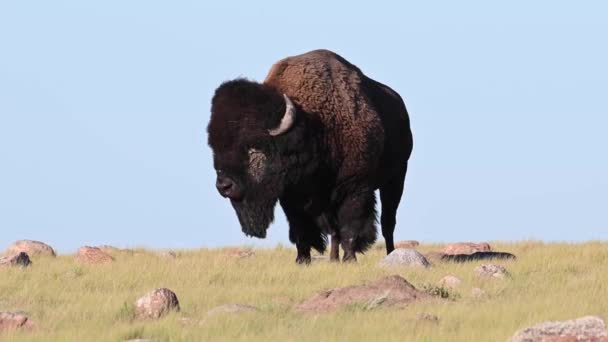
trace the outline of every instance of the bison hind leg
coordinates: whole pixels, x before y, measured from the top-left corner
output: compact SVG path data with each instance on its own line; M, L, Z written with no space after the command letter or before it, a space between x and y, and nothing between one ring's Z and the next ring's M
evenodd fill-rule
M340 238L344 252L343 261L356 261L356 252L362 253L369 249L374 243L377 237L377 230L376 225L377 219L377 215L375 207L376 202L374 190L357 193L353 196L346 199L341 206L338 215L338 221Z

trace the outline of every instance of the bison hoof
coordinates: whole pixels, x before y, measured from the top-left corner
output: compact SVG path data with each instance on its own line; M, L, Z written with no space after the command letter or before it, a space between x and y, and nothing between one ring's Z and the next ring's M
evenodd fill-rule
M300 265L310 265L311 263L311 257L297 257L296 259L296 263Z

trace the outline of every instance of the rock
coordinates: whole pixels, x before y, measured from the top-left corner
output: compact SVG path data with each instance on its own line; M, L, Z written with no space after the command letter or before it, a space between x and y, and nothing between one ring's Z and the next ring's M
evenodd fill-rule
M444 256L444 254L440 252L432 251L430 252L428 252L425 254L424 255L427 259L429 261L432 263L437 263L441 261Z
M403 278L397 275L392 275L371 283L363 285L351 286L323 291L296 306L296 310L301 312L312 313L326 312L338 309L348 305L361 305L362 309L372 309L381 306L385 307L396 306L404 306L410 303L431 297L429 295L418 290Z
M179 311L180 309L178 298L174 292L166 288L159 288L138 299L135 304L135 316L140 319L156 319L172 311Z
M252 312L259 311L258 307L248 305L240 304L224 304L211 309L207 313L208 317L222 313L231 313Z
M487 243L482 243L462 242L457 243L453 243L449 244L444 248L442 252L447 255L468 254L472 254L478 252L487 252L491 251L491 246Z
M97 247L84 246L79 248L76 254L76 260L79 262L89 264L95 264L112 262L115 259L107 253L103 251Z
M437 324L439 323L439 317L435 315L427 313L421 313L417 316L417 320L429 322Z
M499 265L491 264L486 264L476 267L475 270L476 274L480 276L488 277L503 278L509 274L505 267Z
M458 287L461 283L463 281L457 277L452 275L448 275L444 277L439 281L439 285L449 288L454 288Z
M110 255L110 256L125 255L131 256L135 254L134 250L119 248L114 246L108 245L101 245L99 246L95 246L98 248L102 251Z
M414 240L402 240L404 241L399 241L394 244L394 247L397 248L411 248L419 246L419 242Z
M426 268L430 266L430 264L426 258L421 254L417 251L413 249L406 249L400 248L396 249L380 261L379 265L384 267L389 266L411 266L424 267Z
M177 253L173 251L163 251L158 254L158 255L163 258L170 259L176 259L177 257Z
M586 316L574 320L560 321L550 321L538 324L518 331L511 337L510 342L561 341L581 341L608 342L608 333L605 323L600 317L592 316Z
M26 267L30 265L31 263L30 259L27 253L23 252L18 252L20 253L16 253L5 256L0 258L0 266L19 266Z
M516 259L516 256L510 253L500 252L493 252L477 252L470 254L445 254L441 255L441 261L464 262L483 260L498 259Z
M56 254L52 247L44 243L39 241L29 240L18 240L11 245L5 252L5 255L9 255L16 254L23 252L27 253L30 257L42 255L47 256L55 257Z
M247 258L255 256L255 252L253 250L249 249L230 248L225 251L225 255L226 255L230 257L241 259L242 258Z
M471 290L471 293L472 297L477 298L483 298L481 297L485 296L485 291L481 289L476 287Z
M12 330L23 330L30 331L35 328L35 324L30 320L29 320L28 316L21 312L0 312L0 332Z

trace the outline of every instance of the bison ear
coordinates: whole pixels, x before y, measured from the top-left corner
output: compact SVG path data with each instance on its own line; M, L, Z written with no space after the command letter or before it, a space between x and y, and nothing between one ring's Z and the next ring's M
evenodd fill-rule
M277 136L282 134L288 131L293 125L295 121L296 109L294 105L287 95L283 94L285 102L285 107L286 109L284 114L278 127L275 128L268 131L271 136Z

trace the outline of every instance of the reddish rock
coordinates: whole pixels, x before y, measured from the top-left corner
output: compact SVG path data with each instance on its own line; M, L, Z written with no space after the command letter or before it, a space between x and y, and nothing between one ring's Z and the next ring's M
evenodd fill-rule
M170 251L162 251L157 255L163 258L170 259L176 259L178 255L177 254L176 252L172 251L168 250Z
M30 259L27 253L23 252L18 252L20 253L11 254L0 258L0 266L19 266L26 267L30 265L31 263Z
M0 332L12 330L32 330L35 326L33 322L29 320L28 316L23 313L19 312L0 312Z
M249 249L248 249L228 248L230 249L226 249L225 254L226 255L230 257L241 259L242 258L247 258L255 256L255 252L253 250Z
M468 254L472 254L478 252L487 252L491 251L491 246L487 243L458 242L460 243L453 243L449 244L444 248L442 252L447 255Z
M54 257L57 255L51 246L39 241L29 240L20 240L15 242L5 251L5 255L17 254L21 252L24 252L28 254L28 256L36 256L40 255Z
M397 275L393 275L365 285L351 286L341 288L337 288L321 292L295 307L297 311L311 313L326 312L338 309L347 305L354 304L362 305L362 309L369 309L381 306L404 306L410 303L431 297L429 295L418 290L403 278Z
M161 317L171 311L179 311L180 307L178 299L174 292L166 288L159 288L138 299L135 304L135 314L137 318L144 319L156 319Z
M399 241L394 244L394 247L397 248L413 248L419 246L419 242L414 240L402 240L404 241Z
M107 253L103 251L97 247L84 246L79 248L76 254L76 260L79 262L89 264L96 264L112 262L115 259Z

